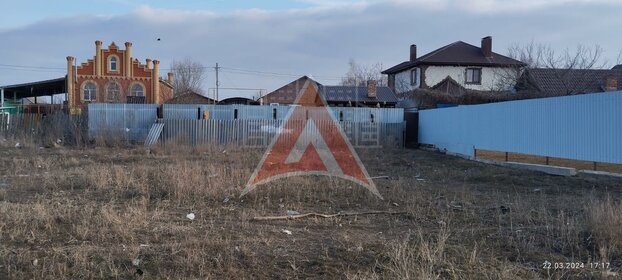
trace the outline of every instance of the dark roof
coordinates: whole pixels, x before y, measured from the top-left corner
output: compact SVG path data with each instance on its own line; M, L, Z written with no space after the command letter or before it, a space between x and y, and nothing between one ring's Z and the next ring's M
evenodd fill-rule
M324 86L320 85L320 92L327 102L370 102L374 103L378 102L397 103L398 100L394 92L388 87L377 87L376 98L368 97L368 88L365 86Z
M617 81L617 90L622 89L622 70L608 69L558 69L534 68L526 71L521 78L517 86L517 90L530 91L536 91L540 92L545 96L554 96L574 94L602 92L606 90L606 81L608 77L613 78Z
M473 91L474 90L469 90L464 87L459 83L449 76L447 76L447 77L437 84L431 87L432 90L434 90L452 95L462 95L468 93L469 91Z
M12 98L14 92L16 98L20 98L40 96L47 96L55 94L65 93L66 80L65 76L61 78L41 81L19 84L3 86L0 86L0 88L4 88L6 98Z
M440 65L479 66L525 66L523 62L492 52L492 57L485 57L480 47L477 47L461 41L458 41L440 48L420 57L413 61L409 61L403 62L381 72L384 74L391 74L399 72L406 69L420 65Z
M231 97L222 100L217 103L220 105L230 105L234 104L249 105L257 105L261 104L257 101L249 98L241 97Z
M193 91L186 91L186 92L178 94L164 103L169 104L216 104L216 102L211 98L204 96Z
M393 106L398 100L394 92L389 87L379 86L377 88L376 98L371 98L367 96L367 86L325 86L306 76L304 76L274 91L269 93L263 97L264 104L276 103L283 104L290 104L294 103L297 95L304 85L307 80L317 83L321 95L323 96L327 103L346 103L348 102L387 103Z

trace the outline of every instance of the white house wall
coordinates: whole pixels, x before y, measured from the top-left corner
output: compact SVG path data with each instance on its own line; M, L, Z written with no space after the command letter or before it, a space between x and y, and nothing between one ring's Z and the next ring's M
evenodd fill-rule
M516 80L508 81L508 77L515 77L517 76L508 74L517 71L511 68L491 67L473 67L482 69L481 78L481 84L465 84L465 76L466 68L470 68L472 67L450 66L429 66L425 71L425 82L428 87L432 87L440 82L449 76L464 87L468 89L485 91L496 90L507 90L514 86ZM406 73L407 78L409 72L403 72L399 74ZM500 87L501 83L505 86Z
M409 69L409 70L397 73L395 76L395 89L396 93L401 93L413 90L419 88L420 84L420 82L419 82L415 85L411 85L410 73L411 69ZM417 80L420 80L419 76Z

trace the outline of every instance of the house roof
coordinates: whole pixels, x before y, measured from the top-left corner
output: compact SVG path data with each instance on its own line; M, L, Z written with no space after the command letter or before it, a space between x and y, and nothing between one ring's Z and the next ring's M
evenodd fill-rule
M469 92L469 90L464 87L459 83L449 76L448 76L440 82L430 88L434 90L452 95L462 95Z
M398 100L395 94L389 87L383 86L377 87L376 98L368 97L368 88L365 86L324 86L320 85L320 92L327 102L376 102L397 103Z
M307 80L310 80L317 83L320 93L328 103L360 102L375 103L388 103L393 104L397 102L398 100L394 92L388 87L378 86L377 89L376 98L371 98L367 96L369 90L364 86L326 86L321 84L306 76L304 76L274 91L269 93L263 97L264 104L276 103L285 104L290 104L294 103L297 95L304 85Z
M223 99L218 102L219 105L229 105L233 104L252 105L258 105L261 103L257 101L249 98L241 97L231 97L229 98Z
M406 61L382 71L383 74L391 74L420 65L445 65L449 66L453 65L466 66L524 66L526 63L493 52L491 57L485 57L481 49L482 48L460 41L458 41L435 50L412 61Z
M614 78L617 82L617 90L622 89L622 69L557 69L536 68L529 69L524 73L517 86L518 90L536 91L540 92L547 96L553 96L573 94L601 92L606 91L606 81L608 77Z
M61 77L61 78L20 84L0 86L0 88L4 88L5 92L5 98L11 98L14 93L16 98L20 98L40 96L49 96L55 94L65 93L66 77Z
M164 103L169 104L215 104L218 103L214 101L214 99L204 96L193 91L186 91L186 92L178 94Z
M307 81L308 80L312 80L307 76L303 76L271 92L262 97L263 103L266 104L274 103L285 104L294 104L297 94Z

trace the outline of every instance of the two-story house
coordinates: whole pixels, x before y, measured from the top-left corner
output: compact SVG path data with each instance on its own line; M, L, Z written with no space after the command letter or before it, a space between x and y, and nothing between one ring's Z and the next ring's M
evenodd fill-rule
M172 85L173 73L168 73L167 80L160 78L159 65L159 60L146 59L144 64L132 57L132 45L129 41L125 43L125 50L121 50L114 42L109 45L107 49L102 48L102 41L95 41L95 56L78 66L74 66L75 60L72 56L67 56L67 72L66 81L67 103L72 114L79 114L88 103L137 103L162 104L173 96L173 89Z
M417 45L410 45L410 59L381 72L388 75L389 86L399 95L404 96L419 89L435 90L450 95L468 94L470 92L500 92L512 90L526 63L499 54L492 51L492 37L488 36L482 39L479 47L460 41L449 44L422 56L417 57Z

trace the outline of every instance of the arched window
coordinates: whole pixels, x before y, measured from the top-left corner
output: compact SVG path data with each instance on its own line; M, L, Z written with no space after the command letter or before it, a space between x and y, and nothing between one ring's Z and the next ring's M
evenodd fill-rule
M109 83L106 89L108 102L119 102L120 100L120 87L117 83L113 82L111 83Z
M84 101L96 101L97 95L97 87L95 83L91 82L88 82L84 84L83 92L84 96L84 98L83 96Z
M144 96L144 89L142 85L137 83L135 84L133 84L130 90L131 97L132 96Z
M113 56L112 55L109 59L109 71L117 71L117 66L118 68L117 62L118 64L117 57Z

